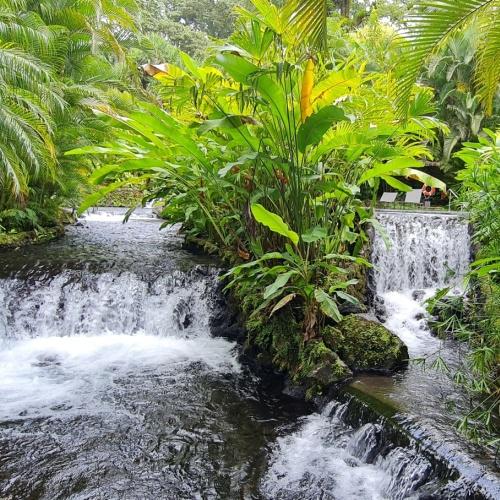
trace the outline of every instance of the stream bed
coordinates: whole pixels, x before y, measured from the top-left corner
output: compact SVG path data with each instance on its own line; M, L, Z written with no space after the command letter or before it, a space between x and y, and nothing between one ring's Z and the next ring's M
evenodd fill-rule
M239 359L237 345L211 334L210 323L217 286L218 264L211 259L186 252L174 227L159 231L160 223L148 210L138 211L126 225L122 224L123 210L107 210L89 214L57 242L0 253L0 499L320 499L487 498L456 481L456 474L444 472L411 441L402 443L385 436L384 420L354 423L345 416L352 411L352 402L330 400L319 410L282 392L280 383L258 379ZM404 387L404 373L386 383L393 388ZM369 377L353 382L366 388L377 378ZM412 403L402 399L401 405L408 410ZM394 398L394 388L384 394ZM381 391L376 382L372 392Z

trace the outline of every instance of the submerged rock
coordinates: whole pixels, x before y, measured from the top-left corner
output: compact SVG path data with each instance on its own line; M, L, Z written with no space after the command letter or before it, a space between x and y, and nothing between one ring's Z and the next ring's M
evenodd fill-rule
M330 349L335 351L352 371L377 371L390 372L404 365L408 359L408 351L406 346L400 339L381 324L355 315L348 315L335 327L327 327L323 333L324 342Z

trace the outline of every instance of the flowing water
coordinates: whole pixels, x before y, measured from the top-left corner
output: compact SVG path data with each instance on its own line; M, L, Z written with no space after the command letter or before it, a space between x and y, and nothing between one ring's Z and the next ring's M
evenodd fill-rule
M175 228L159 231L160 222L147 210L140 211L124 226L122 209L91 212L77 225L69 228L65 237L50 244L0 253L0 498L11 499L240 499L387 499L414 498L437 491L447 482L428 459L417 451L414 443L396 443L386 436L383 421L348 423L346 417L353 414L352 402L330 402L319 414L303 403L283 394L280 384L256 378L239 359L237 345L211 334L210 325L217 293L217 263L183 250Z
M468 221L464 216L444 214L440 215L388 212L381 212L376 216L386 234L378 233L374 237L371 260L374 266L373 279L378 306L382 308L382 319L387 327L400 337L408 347L410 358L427 358L428 362L439 356L443 357L452 369L459 362L464 346L452 340L443 341L432 335L427 323L428 316L424 304L439 288L448 287L459 291L470 261L470 243ZM386 395L393 398L403 410L410 410L424 421L429 422L446 432L453 428L452 421L454 417L449 404L461 406L461 395L453 384L449 382L448 377L433 370L423 371L420 366L410 365L410 369L393 377L395 384Z

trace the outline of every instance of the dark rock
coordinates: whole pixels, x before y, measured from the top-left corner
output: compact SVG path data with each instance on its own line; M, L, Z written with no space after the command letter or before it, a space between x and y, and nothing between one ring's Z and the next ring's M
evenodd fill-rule
M355 315L346 316L336 327L327 327L323 333L324 342L330 349L335 350L343 361L354 371L375 371L390 372L406 364L408 357L408 349L400 339L381 324Z
M412 294L412 299L416 301L421 301L425 296L425 291L421 290L414 290Z
M331 351L315 364L308 373L308 378L319 383L323 386L327 386L333 384L343 381L352 376L352 372L344 362L339 357L336 353L330 350Z
M367 307L363 304L362 303L354 304L348 302L344 302L346 303L338 305L339 310L342 315L355 314L359 314L366 313L367 311Z
M387 316L387 312L384 300L383 298L377 295L374 299L373 302L373 311L377 319L382 323L386 322Z
M181 299L174 309L174 315L176 322L180 329L184 329L188 327L192 323L193 317L188 302L183 299Z

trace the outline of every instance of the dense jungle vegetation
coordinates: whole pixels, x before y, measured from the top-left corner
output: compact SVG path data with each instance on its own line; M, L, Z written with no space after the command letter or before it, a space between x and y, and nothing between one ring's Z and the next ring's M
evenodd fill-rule
M276 364L299 377L307 364L329 351L324 332L342 322L344 311L364 300L360 288L368 263L366 251L370 228L378 229L372 214L381 190L406 191L426 185L459 195L451 202L470 211L478 250L463 296L452 300L442 290L430 305L441 333L454 335L470 344L470 354L454 378L470 391L473 409L460 426L475 437L494 433L499 411L500 320L498 315L500 218L500 134L499 105L500 1L462 0L379 2L359 1L290 0L275 4L267 0L2 0L0 10L0 234L39 230L60 223L64 206L85 210L116 189L131 185L141 192L142 203L161 199L166 223L181 223L187 238L227 259L233 266L226 276L228 285L241 302L253 340L272 349ZM296 324L296 333L280 338L264 332L266 324L284 317Z

